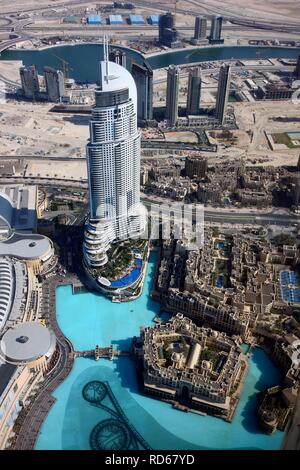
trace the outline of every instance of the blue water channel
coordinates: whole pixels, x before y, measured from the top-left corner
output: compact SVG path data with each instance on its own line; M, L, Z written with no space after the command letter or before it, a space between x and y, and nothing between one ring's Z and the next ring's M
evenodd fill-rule
M98 361L86 358L78 358L70 375L54 393L57 400L48 415L43 425L35 449L90 449L90 434L96 425L109 417L103 409L93 406L84 399L82 392L85 385L92 381L104 382L108 384L112 393L130 424L143 438L151 448L159 450L168 449L279 449L283 438L283 432L277 432L270 436L261 432L255 419L256 401L256 393L268 386L277 384L280 379L280 374L263 350L256 348L249 362L249 370L246 377L243 393L232 423L227 423L220 419L174 410L172 406L139 393L134 362L128 357L117 358L112 361L102 359ZM141 326L153 324L152 320L159 310L159 304L150 299L150 292L157 254L151 252L143 293L139 299L126 303L113 303L104 297L89 293L73 294L70 286L59 287L57 291L57 314L60 327L73 344L76 350L82 350L94 348L96 344L106 346L112 343L116 348L127 349L130 345L132 336L138 335ZM106 434L106 445L109 440Z
M8 49L1 54L0 60L21 60L25 66L34 64L42 75L44 66L49 66L57 68L62 68L62 60L67 61L70 78L74 78L77 82L94 82L99 80L99 60L103 60L103 51L102 44L89 43L91 44L79 44L59 45L37 49ZM168 67L171 63L176 65L209 61L223 61L237 59L291 58L297 58L300 53L300 48L294 47L270 46L213 46L194 48L188 48L181 50L171 50L145 58L153 69ZM133 62L144 64L145 57L137 51L122 47L125 50L127 58L127 67L130 72L132 63Z

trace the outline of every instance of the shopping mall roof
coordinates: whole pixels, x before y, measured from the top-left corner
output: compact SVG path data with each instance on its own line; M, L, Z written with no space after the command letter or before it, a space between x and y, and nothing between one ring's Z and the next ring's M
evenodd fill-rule
M37 322L26 322L20 324L15 327L8 330L3 336L0 343L0 348L1 356L8 362L16 364L20 364L26 362L30 362L44 356L49 357L54 352L56 340L54 335L51 330Z
M42 259L48 255L52 249L51 243L49 239L43 235L22 233L15 232L11 237L4 241L0 242L0 256L11 256L19 259L26 260Z

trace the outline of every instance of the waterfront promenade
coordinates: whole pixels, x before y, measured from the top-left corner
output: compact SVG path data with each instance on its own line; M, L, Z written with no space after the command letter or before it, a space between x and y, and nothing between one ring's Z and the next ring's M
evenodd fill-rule
M59 358L53 369L46 375L44 381L40 383L40 387L32 403L27 406L19 419L15 423L17 434L11 443L11 448L15 450L30 450L34 448L40 429L50 409L56 400L52 395L55 390L66 378L70 373L73 367L74 359L74 351L72 343L63 335L58 325L56 317L56 288L60 285L76 285L80 282L76 276L72 275L62 278L58 276L50 278L43 284L43 297L42 302L43 316L49 324L56 336L59 353Z

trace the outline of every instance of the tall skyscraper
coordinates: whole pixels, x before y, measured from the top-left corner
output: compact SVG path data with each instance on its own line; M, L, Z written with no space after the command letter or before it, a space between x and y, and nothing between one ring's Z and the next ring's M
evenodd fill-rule
M200 105L201 89L201 71L198 67L191 70L189 74L188 85L187 103L187 107L186 114L189 115L195 115L199 114Z
M300 77L300 56L299 54L298 58L295 71L296 77L299 81Z
M207 20L204 16L199 16L195 18L194 38L196 40L206 39Z
M153 118L153 72L150 66L145 63L142 65L133 62L132 67L132 75L135 81L137 89L137 114L138 122L150 120Z
M105 58L100 65L100 86L95 93L95 102L90 123L90 138L87 147L87 160L90 210L90 217L85 229L85 235L83 249L84 261L87 266L96 268L105 265L108 260L107 252L111 244L119 240L126 239L139 234L144 231L146 222L146 212L140 201L140 135L137 128L137 92L133 77L126 69L115 63L108 61L108 51L106 51Z
M211 28L210 33L209 40L211 43L218 42L222 42L223 40L221 38L222 29L223 17L219 16L213 16L212 19L211 24Z
M65 94L64 73L60 70L57 70L51 67L44 67L44 74L46 90L48 97L48 101L55 102L60 101L61 97Z
M159 44L163 46L171 47L175 47L179 44L178 39L178 33L175 27L175 23L174 16L170 11L164 15L160 15L159 20Z
M220 68L218 87L216 102L216 110L215 114L220 123L223 124L225 118L227 106L230 87L231 73L230 65L226 64L222 64Z
M36 69L35 66L24 66L20 68L20 74L22 89L23 93L26 98L32 99L36 98L39 93L40 90L39 85L38 74Z
M109 54L109 60L112 62L114 62L126 68L126 54L124 51L117 49L113 49Z
M167 82L166 105L166 117L169 121L171 127L175 126L178 116L178 103L179 83L180 75L179 68L174 65L170 65L168 69L167 78Z

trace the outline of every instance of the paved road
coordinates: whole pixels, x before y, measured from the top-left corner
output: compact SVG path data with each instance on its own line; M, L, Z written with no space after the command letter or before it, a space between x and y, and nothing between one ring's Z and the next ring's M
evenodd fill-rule
M217 208L214 210L204 208L204 222L212 222L228 224L252 225L277 225L284 226L296 224L300 225L300 217L293 214L283 214L274 212L274 209L264 212L252 210L254 211L245 210L245 212L233 212L232 210L220 209ZM173 207L174 215L181 216L181 209L176 209L176 205L181 204L180 202L171 202L165 199L164 203L167 205L169 202L171 209ZM143 202L147 208L150 208L151 204L158 204L161 202L155 201L150 201L142 197ZM185 211L186 215L193 215L193 208L189 208L189 206L185 204Z

